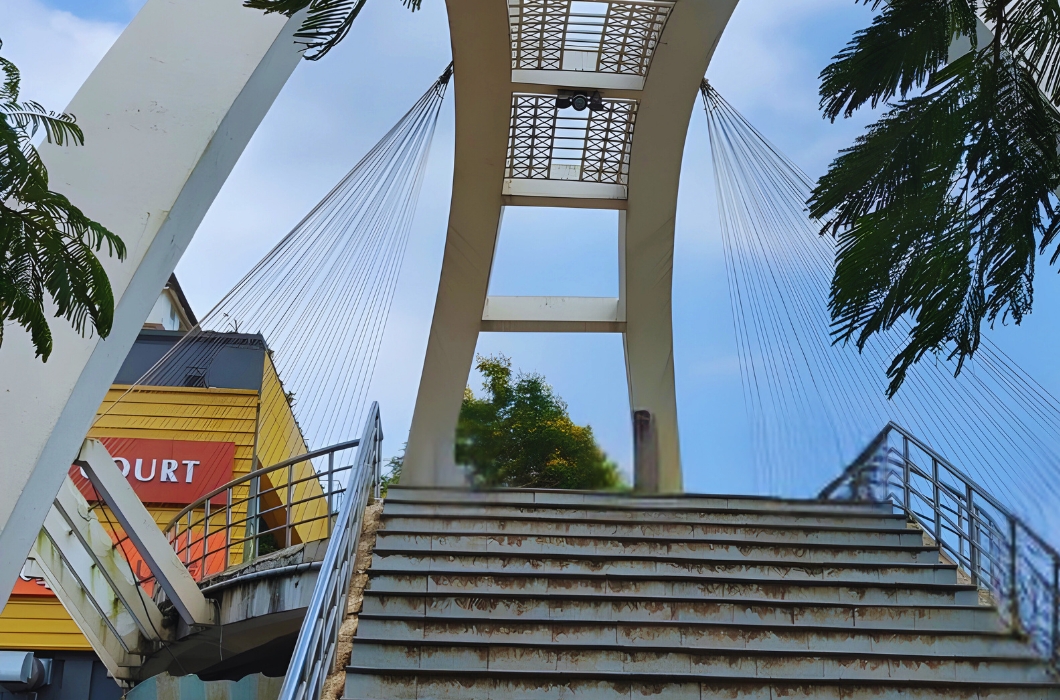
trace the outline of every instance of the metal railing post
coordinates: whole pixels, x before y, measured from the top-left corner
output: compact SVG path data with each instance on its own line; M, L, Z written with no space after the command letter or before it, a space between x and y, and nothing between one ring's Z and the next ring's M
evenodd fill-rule
M328 507L326 520L327 524L327 534L330 539L332 532L333 495L334 452L330 452L328 456L327 502Z
M937 459L933 457L932 462L933 495L934 505L934 536L937 543L941 541L941 509L939 479L939 464Z
M232 512L232 496L233 490L230 488L226 491L225 528L224 566L227 569L231 564L231 555L230 550L231 546Z
M1014 630L1022 627L1020 612L1020 599L1018 572L1018 527L1015 518L1009 517L1010 555L1010 567L1009 571L1010 589L1010 599L1009 604L1011 619L1011 624Z
M285 512L285 547L291 547L291 539L292 503L293 499L292 494L292 484L293 470L294 464L287 467L287 482Z
M210 500L206 499L204 506L204 528L202 540L202 550L200 576L200 580L205 579L206 575L207 548L209 528L210 512Z
M981 579L980 574L980 561L978 527L978 521L975 514L974 495L974 491L971 484L966 484L966 505L968 514L969 564L971 577L973 585L979 585Z
M907 437L903 435L903 505L908 515L911 510L911 477L909 453L909 441Z
M247 508L245 540L243 555L244 562L257 558L259 549L258 536L258 521L260 509L259 499L260 495L260 476L255 476L250 480Z

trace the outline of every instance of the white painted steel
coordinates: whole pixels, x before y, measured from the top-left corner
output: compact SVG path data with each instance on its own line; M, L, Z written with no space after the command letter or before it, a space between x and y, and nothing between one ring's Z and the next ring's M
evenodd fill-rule
M510 297L498 296L487 298L482 319L482 331L529 332L620 332L625 329L619 298L573 297Z
M674 5L653 55L643 65L643 90L602 90L602 100L637 102L631 143L604 140L594 146L612 181L582 182L583 172L562 171L524 154L521 166L535 177L510 177L510 138L525 116L512 112L515 96L533 98L558 94L556 84L526 84L526 74L511 71L539 70L546 66L513 64L511 23L520 19L508 9L525 5L562 23L566 5L549 0L512 0L508 5L488 0L448 0L456 85L456 149L451 211L439 288L403 470L402 484L418 486L460 485L464 478L454 461L454 437L459 409L480 331L503 206L513 203L526 205L537 196L552 206L620 208L620 284L619 323L552 326L553 321L487 321L489 331L623 332L631 415L644 409L651 414L658 446L658 487L665 492L681 492L682 484L673 361L671 295L676 204L685 136L702 77L737 0L706 3L682 0ZM576 168L573 155L559 159L566 169ZM530 128L524 135L531 151L536 145ZM548 100L533 108L547 111ZM547 67L562 70L560 62Z
M302 21L245 9L240 0L148 0L68 105L87 137L84 147L41 146L41 155L49 170L52 187L67 196L87 214L123 238L130 252L125 263L103 257L117 300L112 334L104 342L94 335L81 337L56 319L52 324L56 346L46 365L35 357L27 334L9 328L0 353L0 442L5 448L4 488L0 493L0 550L7 555L0 560L0 608L5 602L32 543L103 398L158 295L232 167L300 58L292 34Z
M66 564L57 544L52 542L46 531L42 528L28 556L35 562L47 585L57 596L94 651L106 667L109 674L119 682L131 679L133 675L130 668L139 664L143 658L133 653L130 645L105 609L97 606L100 601L106 603L108 599L102 591L93 592L76 575L71 567Z
M75 463L82 467L101 498L110 508L163 590L182 618L189 625L213 625L216 621L216 609L203 595L194 579L176 555L166 537L159 529L153 517L140 500L102 443L94 439L86 439Z
M153 600L138 586L131 568L71 480L67 477L45 521L44 529L71 565L83 561L81 566L75 568L76 575L83 581L99 579L99 586L91 592L100 595L100 601L108 601L104 609L127 614L131 616L141 636L147 641L159 641L164 627L161 613ZM119 606L110 605L113 599Z

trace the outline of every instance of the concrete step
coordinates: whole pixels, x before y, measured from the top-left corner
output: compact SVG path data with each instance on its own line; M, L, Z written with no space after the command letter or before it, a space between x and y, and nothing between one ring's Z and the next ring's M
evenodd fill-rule
M889 583L894 584L957 583L956 566L936 564L855 562L827 563L807 561L787 562L770 559L728 559L702 556L693 558L665 557L635 557L585 554L576 556L519 553L499 554L449 551L436 553L386 549L376 546L372 567L389 570L455 575L490 572L532 575L546 573L558 573L569 576L599 573L614 575L691 576L706 575L793 582L811 580Z
M421 533L386 529L378 532L376 551L464 552L508 554L544 554L569 557L588 555L615 557L648 557L661 559L768 560L775 562L798 563L807 562L841 564L846 563L904 563L937 564L940 560L938 548L921 543L906 545L875 545L773 542L763 538L754 542L734 542L717 539L607 537L530 535L462 532L454 530L447 533Z
M922 533L889 506L715 496L638 497L622 494L514 490L499 492L394 488L387 499L361 609L345 688L347 700L636 700L900 699L905 700L1060 700L1060 684L1026 639L1004 632L997 609L981 604L977 588L958 583L957 567L944 563Z
M924 655L959 655L1039 660L1036 649L1011 635L995 632L955 632L943 630L901 630L856 626L852 629L821 626L675 621L658 622L640 619L628 619L612 621L528 619L524 616L508 617L501 611L494 615L460 615L456 612L444 615L432 610L418 615L400 616L388 604L382 607L383 613L369 612L380 608L367 599L359 620L358 638L414 643L422 642L516 644L548 645L553 644L680 651L688 649L709 650L744 650L788 652L852 652Z
M839 511L822 507L811 510L790 511L757 509L734 509L674 508L646 509L630 507L621 508L607 505L583 504L569 506L552 504L482 504L458 502L435 502L402 501L388 496L386 507L387 515L430 516L446 519L485 516L510 520L544 519L561 520L601 519L638 522L691 523L772 526L780 527L799 526L867 527L882 529L906 530L908 521L904 515L872 511Z
M557 516L545 517L530 515L522 519L508 519L489 516L440 517L415 514L405 515L383 515L383 530L397 532L444 533L450 532L563 537L597 537L655 539L697 539L739 542L763 540L773 542L817 544L840 544L877 546L920 545L925 543L923 532L916 528L846 527L791 525L785 527L644 520L589 518L577 520Z
M1002 626L996 609L983 606L952 606L852 605L741 601L718 599L635 599L603 596L575 598L559 596L535 597L396 596L373 595L365 596L364 613L379 615L452 617L490 619L611 622L620 621L684 622L843 628L865 627L871 629L906 630L938 630L972 632L999 632Z
M636 496L631 494L561 490L540 490L514 489L469 491L464 489L393 487L388 491L387 502L436 504L443 503L474 504L480 508L499 505L604 506L647 511L694 510L746 510L789 513L827 511L833 513L878 514L890 514L894 511L889 504L857 503L796 499L783 499L730 496L683 494L670 496Z
M806 580L795 584L759 579L743 579L733 576L622 576L597 573L582 576L505 574L501 572L464 572L459 575L418 573L373 567L369 572L369 595L403 594L457 594L469 596L588 595L624 596L646 598L726 599L879 605L895 604L910 605L978 605L979 593L973 586L957 584L924 584L917 586L901 586L890 584Z
M356 638L349 666L393 671L416 670L461 672L518 671L554 671L574 674L593 673L644 674L706 678L752 679L775 678L815 680L825 678L867 681L887 680L911 682L924 681L1045 683L1053 680L1044 664L1030 660L936 654L925 655L876 654L869 652L841 653L762 651L751 649L709 651L693 649L679 651L551 644L536 645L420 643L416 644Z
M788 678L750 679L720 675L708 678L694 675L659 674L597 673L576 677L564 671L537 671L443 672L427 670L411 670L378 675L371 669L348 667L344 697L348 700L525 700L532 698L540 700L637 700L649 698L667 700L770 700L783 698L802 700L1060 700L1060 688L1051 683L924 681L914 682L876 678L869 682L835 678Z

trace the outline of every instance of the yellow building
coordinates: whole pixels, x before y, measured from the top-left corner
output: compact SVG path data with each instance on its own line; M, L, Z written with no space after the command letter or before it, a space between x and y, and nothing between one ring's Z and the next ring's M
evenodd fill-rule
M210 353L168 352L196 323L175 279L171 278L102 404L89 436L101 439L163 530L183 508L239 476L308 452L264 338L253 334L227 333L197 333L184 344L209 343ZM55 596L35 577L30 563L0 616L0 650L35 651L40 657L96 659L89 644ZM327 505L318 481L312 477L312 464L304 462L292 467L292 479L306 479L295 488L297 505L291 522L311 521L291 528L291 544L323 538L326 534ZM244 560L244 546L240 543L188 567L197 580ZM285 509L274 509L258 519L247 508L248 501L241 501L228 517L246 521L252 533L284 526ZM286 469L261 478L261 491L275 485L281 489L268 495L272 500L285 500ZM123 546L122 534L107 509L97 504L99 520ZM139 579L150 577L132 547L122 546ZM77 468L71 468L71 476L91 503L94 499ZM201 537L202 515L193 514L192 542ZM153 365L156 369L145 383L129 390ZM245 500L250 494L246 485L233 495ZM211 533L225 523L222 514L219 525L211 518ZM267 498L262 498L261 511L268 510Z

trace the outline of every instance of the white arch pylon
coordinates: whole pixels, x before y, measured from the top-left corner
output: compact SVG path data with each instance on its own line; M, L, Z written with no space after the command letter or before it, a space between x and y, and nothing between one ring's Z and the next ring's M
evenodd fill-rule
M455 427L480 331L618 332L623 334L632 417L645 410L652 420L648 439L637 447L637 487L644 491L681 492L682 482L674 374L671 298L676 206L686 133L703 75L737 0L703 0L599 2L601 9L613 5L626 14L626 33L593 29L602 21L585 14L578 21L580 30L600 33L596 58L564 24L570 0L447 0L455 69L456 143L452 203L437 300L402 475L402 484L421 486L459 485L464 480L454 461ZM507 205L619 209L619 295L618 299L486 298L503 210ZM562 91L598 92L608 104L635 104L635 122L618 177L571 178L590 166L588 156L576 167L552 150L553 159L534 150L539 131L547 136L550 97ZM652 57L650 44L644 51L648 71L583 69L609 51L608 40L627 42L626 48L610 47L619 61L653 10L669 13ZM527 68L520 57L525 49L538 63ZM519 122L544 116L540 128ZM603 153L612 167L615 153ZM540 46L523 45L536 37Z

